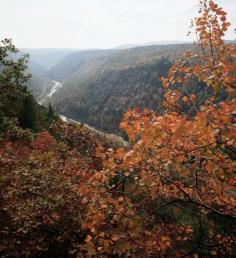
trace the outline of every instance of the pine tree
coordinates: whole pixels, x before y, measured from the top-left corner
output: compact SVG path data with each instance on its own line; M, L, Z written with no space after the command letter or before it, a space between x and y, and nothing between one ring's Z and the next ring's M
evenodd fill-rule
M19 120L20 126L22 126L24 128L29 128L35 130L37 129L37 125L36 127L37 121L37 112L36 103L32 95L33 94L28 93L25 97L23 101L22 106L19 113Z
M54 119L55 117L55 113L51 104L50 102L47 109L47 115L49 119Z

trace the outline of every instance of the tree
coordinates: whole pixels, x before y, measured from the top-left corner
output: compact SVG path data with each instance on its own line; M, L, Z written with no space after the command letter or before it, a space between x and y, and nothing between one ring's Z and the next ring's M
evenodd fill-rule
M28 60L28 56L27 55L20 57L16 62L13 57L18 51L9 39L1 40L0 47L0 122L1 126L0 130L7 130L8 126L12 122L12 118L18 118L19 108L27 92L26 88L24 84L29 78L29 74L26 73L27 64Z
M149 110L129 110L120 126L128 135L132 148L128 151L122 149L104 151L102 147L97 148L97 156L104 159L104 170L88 176L86 185L82 183L80 187L82 202L88 209L82 228L88 231L87 237L83 246L85 255L115 255L129 257L195 257L207 257L211 256L226 257L234 257L236 253L235 246L236 206L235 164L236 142L235 114L236 106L235 94L236 82L236 46L224 43L223 37L230 24L227 20L225 11L213 1L203 0L199 2L200 8L198 17L191 22L197 37L196 48L191 52L185 53L183 60L177 60L170 70L167 78L162 78L163 86L166 90L164 106L165 110L161 115ZM187 93L193 79L205 85L205 93L211 88L212 96L206 94L196 105L196 95ZM216 98L217 93L221 90L225 91L225 97L223 101Z
M26 72L29 55L24 55L16 60L16 55L20 51L15 47L10 39L6 39L1 41L0 46L0 131L6 131L10 128L19 123L23 128L28 128L37 131L49 128L52 123L57 117L53 112L50 106L48 111L44 108L39 105L35 100L32 94L28 91L26 87L26 83L31 76Z
M55 117L55 113L52 107L51 103L49 103L48 108L48 117L50 118L54 118Z
M21 127L25 128L36 129L37 123L36 118L37 120L37 114L36 103L33 96L30 94L26 94L22 102L19 114L19 122Z

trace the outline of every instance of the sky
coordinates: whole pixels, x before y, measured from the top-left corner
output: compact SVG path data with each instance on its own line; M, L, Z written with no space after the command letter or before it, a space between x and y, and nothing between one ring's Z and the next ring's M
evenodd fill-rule
M109 48L125 44L139 44L157 41L176 40L181 41L189 40L186 36L190 22L190 19L196 16L198 8L198 0L0 0L0 39L7 38L12 38L14 43L17 47L38 48L75 48L79 49L96 48ZM217 2L227 11L230 22L236 27L236 0L218 0ZM235 39L236 35L233 31L227 35L227 39Z

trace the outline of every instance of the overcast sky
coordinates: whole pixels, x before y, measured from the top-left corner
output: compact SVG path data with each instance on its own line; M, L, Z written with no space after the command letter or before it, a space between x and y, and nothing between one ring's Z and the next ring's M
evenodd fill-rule
M108 48L129 43L142 43L163 40L187 40L186 33L188 29L190 19L195 16L198 9L197 4L199 0L0 0L0 39L7 37L12 38L17 47L48 48ZM222 5L229 15L229 20L236 26L236 0L218 0L216 2ZM232 39L236 37L233 32L226 36Z

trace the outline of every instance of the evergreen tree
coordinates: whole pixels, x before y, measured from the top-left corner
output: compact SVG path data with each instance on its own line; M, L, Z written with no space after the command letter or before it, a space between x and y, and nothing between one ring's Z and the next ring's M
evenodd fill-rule
M48 107L47 110L48 108L47 114L49 119L54 119L55 117L55 113L51 104L52 103L49 103Z
M25 128L29 128L35 130L37 129L37 114L36 103L32 95L33 94L28 93L25 97L22 103L22 105L19 114L19 122L21 127Z
M28 60L28 56L26 54L17 60L15 60L9 56L18 53L18 51L12 43L10 39L5 39L0 42L0 131L3 131L7 129L11 123L13 118L18 118L19 107L22 102L27 91L24 84L30 76L26 72L27 64Z

